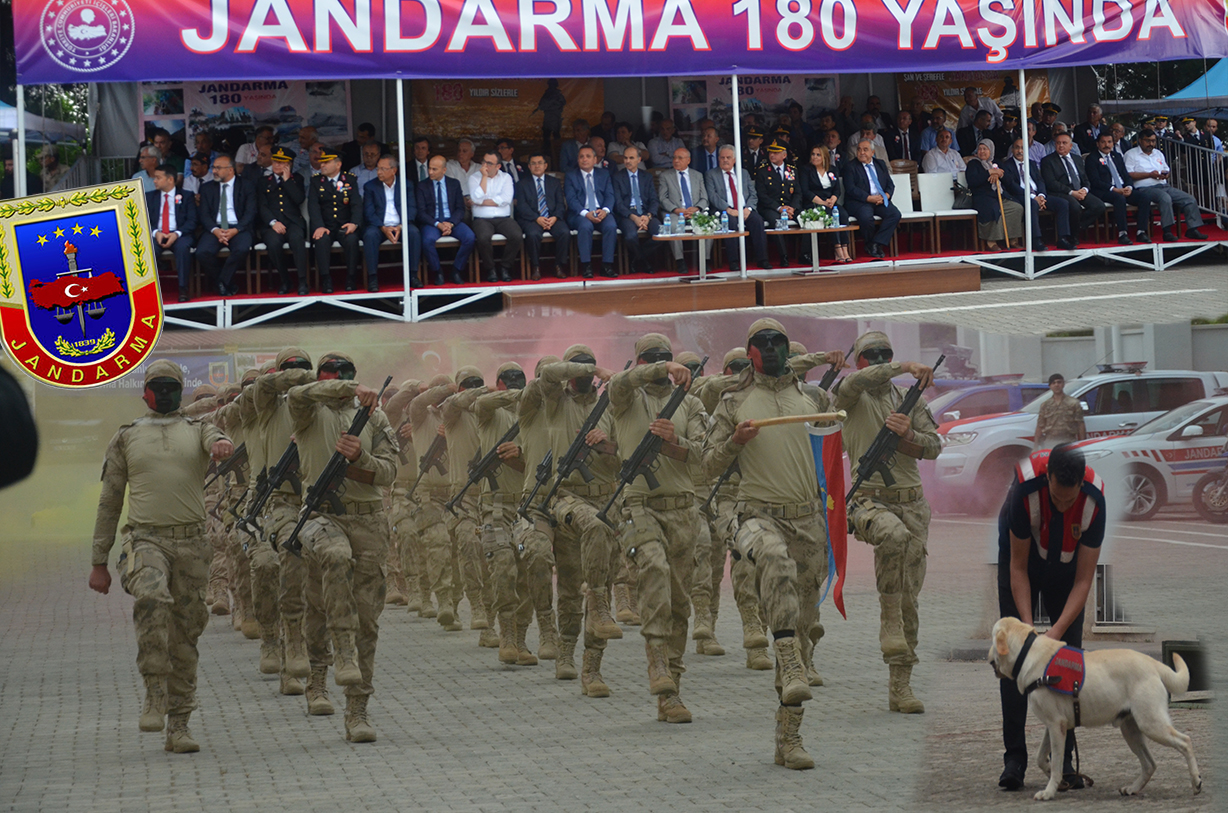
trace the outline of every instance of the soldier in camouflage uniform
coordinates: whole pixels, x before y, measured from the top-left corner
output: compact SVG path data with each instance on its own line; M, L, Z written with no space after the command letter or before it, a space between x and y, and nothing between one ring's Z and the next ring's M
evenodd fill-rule
M425 606L421 596L429 596L430 585L426 578L421 541L418 531L417 503L405 497L417 478L417 461L408 414L409 404L426 388L419 379L408 379L399 386L397 393L387 400L384 409L391 426L395 427L400 448L397 477L391 489L389 503L390 538L400 557L400 569L404 585L405 605L408 613L417 613L419 617L427 617L423 607L430 605L432 618L435 612L428 599Z
M455 593L461 583L459 574L455 572L456 560L446 520L450 515L444 507L451 494L450 475L431 468L422 476L414 496L417 503L417 529L423 552L423 570L427 584L422 595L424 617L437 617L438 623L447 631L458 631L463 628L456 616ZM459 388L445 375L438 375L429 382L428 388L410 401L409 420L414 435L413 448L420 457L426 454L442 424L438 405ZM444 458L445 470L450 470L451 463L445 452ZM438 605L437 612L432 601L432 593Z
M407 595L409 591L403 561L401 540L395 532L396 519L393 515L393 495L395 483L385 489L383 497L385 509L389 517L390 528L388 557L386 563L388 589L385 603L404 607L408 602ZM391 384L385 389L381 399L380 408L388 415L387 403L399 392L399 386ZM401 450L398 456L398 477L402 468L406 468L408 460ZM390 417L389 424L393 425Z
M803 715L802 703L812 697L804 666L811 643L807 632L813 624L816 601L827 572L828 540L825 510L819 499L819 486L808 432L802 424L789 424L761 430L751 425L750 420L829 412L828 396L821 389L803 390L788 362L788 339L782 326L774 319L759 319L749 328L747 353L752 363L733 388L725 390L714 413L715 423L708 439L704 463L708 476L719 476L736 458L742 473L737 487L735 553L753 563L757 590L766 621L773 634L776 659L776 685L780 702L776 717L775 762L794 770L813 768L814 763L803 747L799 729Z
M206 514L206 532L213 550L209 571L209 579L206 595L206 604L215 615L225 615L230 613L229 578L224 530L218 511L221 487L220 481L211 485L204 495ZM191 403L183 407L182 412L185 416L204 420L220 406L215 387L205 384L197 387L193 390Z
M128 489L128 521L122 530L122 552L117 563L121 585L134 599L133 616L138 648L137 665L145 684L146 695L139 723L141 731L162 731L166 714L166 750L181 753L200 751L186 723L196 705L197 641L209 620L204 598L209 573L210 545L205 535L205 506L202 486L210 458L221 460L233 453L232 443L216 426L184 416L180 410L183 376L179 364L159 359L146 368L144 395L149 411L133 423L120 428L108 445L102 475L102 486L93 538L89 588L107 595L112 581L107 564Z
M858 538L874 546L876 584L879 594L881 615L880 646L890 672L889 709L903 713L923 713L924 707L910 687L912 667L917 663L918 599L926 574L927 540L931 510L923 494L917 464L918 459L935 459L941 450L936 425L923 399L907 417L896 413L907 391L890 380L906 372L928 387L934 374L931 368L917 362L895 362L888 336L875 330L858 337L852 354L858 369L841 380L834 388L836 407L849 413L843 427L843 442L850 461L858 461L884 425L900 436L898 449L888 464L896 483L888 489L877 472L866 480L849 507L849 521Z
M1064 377L1058 373L1049 376L1048 383L1053 396L1041 405L1037 419L1037 426L1035 434L1035 450L1050 449L1060 444L1086 439L1083 408L1079 400L1064 394Z
M251 576L251 564L245 545L249 537L237 527L234 512L241 513L243 501L254 485L253 474L251 448L247 448L248 462L231 473L219 509L226 531L226 542L234 604L233 627L250 640L260 640L260 627L255 613ZM259 374L259 370L253 368L245 371L238 385L226 385L220 395L223 403L213 415L213 420L233 441L237 448L247 440L238 399L243 389L250 386Z
M645 639L650 693L658 697L658 720L673 723L691 723L692 717L679 695L690 609L690 593L695 562L696 537L700 526L694 487L696 470L701 468L706 419L701 403L692 396L686 396L670 420L656 417L672 396L675 387L689 387L691 372L673 359L670 341L661 334L650 333L640 338L635 345L636 365L613 376L610 382L610 411L621 454L630 454L648 431L662 439L662 450L655 467L659 488L653 489L639 476L625 487L621 545L638 570L638 601L643 621L641 633Z
M377 734L368 719L367 702L373 691L372 681L379 620L386 591L384 568L388 541L388 520L383 507L381 490L395 479L397 442L385 415L377 407L377 392L354 382L355 365L345 354L332 353L322 356L315 382L292 388L288 394L288 408L299 449L305 483L314 482L335 451L340 453L350 462L340 499L345 513L335 513L326 502L302 529L303 554L310 567L319 569L326 621L335 651L335 681L346 693L345 729L347 742L374 742ZM345 434L360 407L373 409L359 437Z

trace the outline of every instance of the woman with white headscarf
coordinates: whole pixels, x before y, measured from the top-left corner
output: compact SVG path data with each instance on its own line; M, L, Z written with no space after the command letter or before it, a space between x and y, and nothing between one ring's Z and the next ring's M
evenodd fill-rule
M1004 239L1004 230L1014 244L1021 244L1023 236L1022 225L1023 207L1012 200L1000 198L1000 185L1003 172L993 161L996 149L995 143L989 139L983 139L978 144L975 158L967 162L966 179L978 215L977 220L978 236L987 243L990 251L997 251L1004 247L996 241Z

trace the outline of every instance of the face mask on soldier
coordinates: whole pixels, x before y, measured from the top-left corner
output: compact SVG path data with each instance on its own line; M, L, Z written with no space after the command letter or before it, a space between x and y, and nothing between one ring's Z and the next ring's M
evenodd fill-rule
M323 380L341 379L344 380L354 380L356 373L356 369L354 365L348 361L331 359L322 363L319 368L318 379Z
M182 388L178 381L171 378L155 378L146 384L143 398L150 409L161 414L167 414L179 409L182 395Z
M572 379L572 386L575 392L582 394L591 393L594 389L594 379L591 377L581 377ZM571 363L578 364L595 364L595 358L586 354L578 354L567 360Z
M788 371L787 363L789 350L789 343L786 335L774 330L763 330L756 333L751 337L747 351L748 356L756 371L764 375L775 377L780 377Z
M508 369L498 376L498 381L502 383L507 390L518 390L523 389L526 385L526 376L522 371L513 369Z
M871 366L890 363L893 358L893 350L889 348L868 348L861 353L857 361L857 367L860 369Z

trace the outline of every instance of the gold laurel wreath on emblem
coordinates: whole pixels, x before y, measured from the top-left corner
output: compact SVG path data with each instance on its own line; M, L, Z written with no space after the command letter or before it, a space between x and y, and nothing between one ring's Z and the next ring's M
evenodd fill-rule
M144 232L143 225L139 217L137 208L134 201L130 200L125 204L124 211L129 221L128 232L130 239L130 246L134 259L135 265L134 270L138 276L144 277L148 270L144 259L145 251L143 242L140 238Z
M91 349L83 350L69 343L61 336L56 337L55 348L61 356L74 357L96 354L114 347L116 340L114 331L108 328L104 334L92 343Z
M3 225L0 225L0 295L7 299L12 299L14 290L11 284L11 274L12 270L8 262L8 252L5 241L6 237Z
M110 189L97 188L91 192L79 191L71 195L57 198L46 197L38 200L24 199L16 203L0 203L0 218L10 218L16 215L26 216L39 212L52 212L58 207L81 206L91 203L102 203L108 200L122 200L131 196L133 192L133 187L123 186Z

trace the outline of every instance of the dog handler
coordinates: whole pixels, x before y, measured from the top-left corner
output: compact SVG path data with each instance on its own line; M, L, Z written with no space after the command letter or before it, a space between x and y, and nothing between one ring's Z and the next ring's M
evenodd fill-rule
M1084 609L1093 580L1105 531L1105 501L1102 481L1086 463L1082 451L1064 443L1049 451L1036 451L1016 468L1016 479L999 514L998 594L1001 614L1032 623L1035 598L1039 595L1052 622L1046 636L1076 648L1082 647ZM1025 733L1027 698L1008 677L999 683L1003 716L1004 766L998 785L1008 791L1021 788L1027 764ZM1076 741L1073 728L1067 733L1063 763L1064 785L1076 790L1084 787L1083 777L1075 772L1072 757Z

